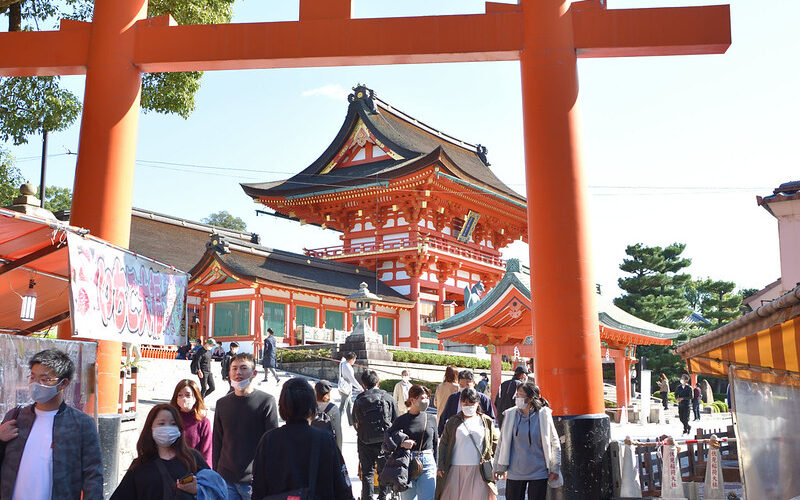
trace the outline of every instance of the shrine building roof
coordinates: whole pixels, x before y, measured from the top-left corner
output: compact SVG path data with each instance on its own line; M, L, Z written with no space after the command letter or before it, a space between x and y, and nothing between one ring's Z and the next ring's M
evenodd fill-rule
M346 117L334 140L316 161L291 178L271 182L242 184L245 193L254 198L295 198L384 184L393 179L402 177L428 166L438 158L447 158L447 171L463 183L510 200L517 204L525 204L525 198L503 183L490 169L485 147L465 142L443 133L404 113L378 98L373 90L359 84L348 98L349 104ZM359 160L357 149L369 142L378 155Z
M472 307L446 319L428 324L428 328L439 333L439 339L479 345L493 344L498 345L505 344L522 343L530 334L531 311L530 272L529 268L520 264L518 259L508 259L506 273L499 283L493 288ZM598 293L597 299L599 324L601 339L611 345L615 346L631 344L642 345L656 344L669 345L677 336L679 331L666 328L645 321L630 314L615 306L611 300Z

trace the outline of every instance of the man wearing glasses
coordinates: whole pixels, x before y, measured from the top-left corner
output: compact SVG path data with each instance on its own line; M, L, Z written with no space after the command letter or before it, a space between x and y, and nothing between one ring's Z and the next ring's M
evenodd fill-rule
M74 500L101 500L103 496L103 486L101 453L95 421L85 413L66 405L63 395L75 372L75 366L66 354L56 349L48 349L35 354L29 362L31 372L29 379L30 394L35 404L23 407L16 407L6 414L0 427L0 498L14 500L50 500L54 498Z

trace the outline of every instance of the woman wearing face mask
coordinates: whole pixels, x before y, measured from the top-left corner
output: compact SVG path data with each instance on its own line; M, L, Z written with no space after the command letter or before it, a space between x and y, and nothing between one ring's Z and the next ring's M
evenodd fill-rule
M430 392L426 387L412 384L405 405L408 409L407 413L397 417L386 432L387 438L384 443L384 447L391 453L399 446L411 451L412 458L418 458L422 464L422 474L415 479L409 482L409 488L400 494L403 500L432 500L434 496L436 483L436 460L438 452L438 437L436 417L426 412L430 403ZM409 437L397 444L393 438L400 431Z
M401 373L401 381L396 384L393 391L393 396L396 404L398 416L407 412L408 410L405 404L408 398L408 392L412 385L410 381L410 376L408 370L403 370Z
M559 487L564 483L560 473L561 458L560 441L552 419L552 412L540 396L539 388L530 382L518 386L515 401L515 406L504 411L504 421L494 463L495 479L507 478L505 498L509 500L525 500L527 491L527 498L531 500L546 500L548 486Z
M119 485L111 496L111 500L145 500L165 498L187 500L194 499L198 491L197 472L202 469L208 469L208 465L197 451L188 447L184 439L180 415L177 409L169 404L161 404L154 407L148 415L137 445L137 455ZM187 478L185 483L180 479Z
M188 447L192 448L201 453L207 464L212 462L212 433L211 424L206 415L206 408L200 395L200 389L197 383L189 379L182 379L175 387L170 404L179 410L183 427L184 439Z
M495 500L497 493L495 484L490 476L489 482L482 477L481 462L491 463L498 440L498 433L491 418L483 414L480 409L478 392L473 388L466 388L460 392L461 411L447 421L439 444L438 465L438 481L436 487L436 500Z

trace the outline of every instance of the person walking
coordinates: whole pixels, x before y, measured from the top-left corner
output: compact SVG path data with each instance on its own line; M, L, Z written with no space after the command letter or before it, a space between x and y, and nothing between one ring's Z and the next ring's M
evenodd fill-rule
M276 371L277 363L276 358L277 348L273 330L269 327L266 332L267 334L264 340L264 348L262 360L261 362L264 369L264 377L263 382L268 382L268 373L271 372L275 378L276 384L279 384L280 380Z
M692 406L694 417L694 421L700 421L700 405L702 397L702 393L701 384L698 382L695 386L693 393Z
M10 500L50 500L54 498L69 500L101 500L103 496L103 471L98 433L94 418L64 403L64 395L75 373L75 365L66 353L55 349L48 349L36 353L30 360L29 391L34 404L15 407L6 413L0 426L0 498Z
M229 500L249 500L251 496L251 488L253 461L259 441L264 434L278 427L278 414L275 398L271 395L256 389L253 381L257 375L253 356L248 353L239 353L231 361L230 376L234 391L221 398L217 401L214 419L212 451L213 467L226 481Z
M338 407L330 401L331 397L332 387L329 381L325 380L321 380L315 384L315 391L318 408L318 412L324 413L328 415L337 445L340 451L342 450L342 437L341 416Z
M197 375L200 381L201 395L204 398L215 390L215 384L213 375L211 369L211 351L214 347L216 343L214 339L208 338L203 345L193 356L191 366L191 372Z
M200 389L197 383L189 379L182 379L175 387L170 403L174 407L179 410L184 438L188 447L197 450L207 464L212 463L212 430L211 423L206 415L206 408L200 393Z
M452 366L447 366L445 371L444 380L436 387L434 395L434 404L437 410L437 418L439 420L449 397L454 393L459 391L459 387L457 380L458 371L456 367Z
M430 401L430 392L426 387L413 384L409 391L409 397L406 403L408 410L404 415L397 417L386 432L386 438L384 446L391 454L398 446L411 451L413 461L417 458L422 467L421 472L417 477L409 481L409 488L401 493L402 500L430 500L434 499L436 480L436 461L438 453L438 435L435 417L427 412ZM407 438L398 443L398 434L404 434Z
M438 422L438 431L440 435L442 434L447 420L458 413L461 409L460 395L457 391L449 397L442 412ZM458 375L458 383L461 390L474 386L474 374L469 370L462 370ZM495 418L494 409L488 396L478 392L479 404L483 413L493 419Z
M524 384L527 380L528 371L525 366L517 366L515 370L513 378L500 384L500 387L495 399L495 404L497 411L497 419L501 429L503 424L503 412L515 405L515 400L517 389L520 385Z
M560 440L554 425L550 408L544 404L538 387L531 383L525 383L518 387L515 399L515 406L505 411L504 426L502 427L494 462L495 479L506 479L505 499L510 500L524 500L526 496L530 500L546 500L548 486L559 487L564 483L561 474L561 451Z
M338 388L341 398L339 409L341 415L347 415L349 425L353 426L353 410L352 393L354 389L361 393L363 389L355 377L353 367L356 360L356 354L352 352L347 352L341 360L339 366Z
M224 355L221 361L221 368L222 380L229 382L229 391L230 393L233 389L230 381L230 377L229 373L231 361L236 355L238 352L239 344L236 342L231 342L229 347L229 351Z
M492 419L482 413L478 404L478 393L476 389L468 388L460 392L461 411L447 421L439 445L437 482L435 500L496 500L497 490L492 473L492 461L499 436Z
M254 456L252 499L275 498L291 498L353 500L348 472L333 437L327 432L311 427L310 423L317 411L317 404L314 391L305 379L296 377L284 382L279 398L279 414L286 424L266 434L260 439Z
M191 500L197 497L198 490L197 473L201 470L210 468L201 454L187 445L181 418L177 409L170 404L159 404L152 408L147 417L137 443L137 457L131 464L123 478L110 498L114 500L148 500L158 498L173 498L177 500Z
M375 371L370 370L362 373L362 380L365 390L356 397L353 412L354 423L357 434L357 448L359 460L361 465L362 487L361 500L372 500L374 487L373 480L376 464L379 475L383 468L387 459L381 450L386 431L398 415L394 399L385 391L378 387L379 377ZM378 500L385 500L389 492L389 487L380 485L378 495Z
M661 399L664 410L668 410L668 396L670 391L669 382L665 374L661 373L658 383Z
M393 395L398 415L404 414L407 410L405 402L408 398L408 391L411 386L409 371L404 369L401 373L401 380L394 385Z
M689 422L690 410L690 406L693 395L692 387L688 384L689 380L688 375L685 374L681 376L679 387L676 389L675 394L679 407L679 418L683 425L683 430L682 434L690 434L691 430Z
M487 373L483 372L479 374L481 378L479 382L478 382L476 386L476 390L480 393L489 395L490 394L488 390L489 388L489 382Z

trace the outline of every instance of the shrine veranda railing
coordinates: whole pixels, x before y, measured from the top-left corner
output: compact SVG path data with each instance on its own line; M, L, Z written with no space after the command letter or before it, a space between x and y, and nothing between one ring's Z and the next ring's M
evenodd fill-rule
M356 242L343 245L310 249L304 249L305 255L313 257L327 259L335 259L359 255L396 252L400 252L411 249L428 249L457 256L500 268L505 268L505 261L499 257L460 245L435 236L424 236L416 238L409 237L379 241Z

